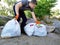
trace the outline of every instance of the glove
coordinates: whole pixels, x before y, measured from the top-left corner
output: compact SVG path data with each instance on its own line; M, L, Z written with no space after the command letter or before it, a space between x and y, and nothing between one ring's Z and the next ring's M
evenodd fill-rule
M39 29L40 27L40 21L36 21L36 25Z
M36 21L36 24L40 24L40 21Z
M19 16L20 15L16 15L15 18L17 20Z

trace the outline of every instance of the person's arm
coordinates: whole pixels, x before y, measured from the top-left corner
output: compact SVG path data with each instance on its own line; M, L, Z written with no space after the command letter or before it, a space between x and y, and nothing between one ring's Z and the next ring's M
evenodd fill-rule
M36 17L34 12L31 12L33 18L36 23L36 24L40 24L40 20L39 22Z
M32 16L35 22L36 20L37 22L37 19L34 12L31 12Z
M22 7L22 3L20 2L15 5L15 9L17 16L19 13L19 8Z
M20 14L19 13L19 8L22 7L22 3L20 2L16 4L15 7L16 15L15 17L17 20Z

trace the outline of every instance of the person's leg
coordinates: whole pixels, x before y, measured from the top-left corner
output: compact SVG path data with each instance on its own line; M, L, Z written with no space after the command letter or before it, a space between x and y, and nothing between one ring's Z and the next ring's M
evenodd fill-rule
M25 34L26 34L24 30L24 27L26 24L27 19L25 15L24 11L20 10L19 12L21 13L19 13L22 19L21 28L21 32Z

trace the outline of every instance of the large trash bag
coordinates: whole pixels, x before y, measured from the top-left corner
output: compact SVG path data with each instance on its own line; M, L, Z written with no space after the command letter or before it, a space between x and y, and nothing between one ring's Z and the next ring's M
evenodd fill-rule
M13 37L22 35L21 34L20 25L17 20L13 19L9 21L8 21L4 27L1 33L1 37L4 38Z
M27 24L24 28L25 33L29 36L33 36L32 35L34 31L34 27L35 23L31 23Z
M42 24L39 24L34 26L34 31L33 35L36 36L46 36L47 35L46 26Z
M35 23L30 23L28 24L24 27L24 29L25 31L28 36L33 36L31 35L36 36L46 36L47 35L46 26L42 24L38 24L38 25Z

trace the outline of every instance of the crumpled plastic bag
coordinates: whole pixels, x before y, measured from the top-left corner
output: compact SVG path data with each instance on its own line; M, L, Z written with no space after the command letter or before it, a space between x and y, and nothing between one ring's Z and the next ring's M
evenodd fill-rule
M33 36L31 35L38 36L46 36L47 35L46 26L42 24L36 25L36 23L31 23L27 24L24 28L25 31L28 36Z
M46 26L42 24L38 24L40 25L35 25L34 27L34 31L33 35L36 36L46 36L47 34Z
M20 36L21 34L20 25L17 20L13 19L9 21L5 24L5 25L1 33L1 37L4 38L11 37Z
M27 24L24 28L24 30L28 36L32 36L32 35L34 31L34 27L35 23L31 23Z

